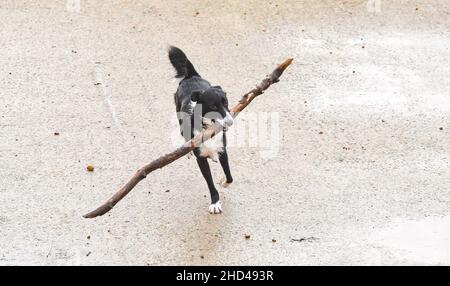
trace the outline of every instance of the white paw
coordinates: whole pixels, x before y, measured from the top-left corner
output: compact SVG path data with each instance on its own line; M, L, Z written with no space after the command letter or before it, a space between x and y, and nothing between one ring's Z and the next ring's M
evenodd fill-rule
M212 203L209 207L209 213L214 214L218 214L222 212L222 208L219 200L217 203L213 204Z
M227 188L231 185L231 183L227 183L227 181L225 177L223 177L219 182L219 183L222 187Z

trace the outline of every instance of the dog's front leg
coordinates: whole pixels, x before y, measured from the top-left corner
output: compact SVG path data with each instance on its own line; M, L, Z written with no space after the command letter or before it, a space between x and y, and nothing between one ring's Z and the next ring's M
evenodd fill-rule
M211 204L209 208L209 212L215 214L220 213L222 212L222 208L219 199L219 194L214 185L209 165L207 158L201 157L200 158L198 150L195 150L198 152L194 152L194 153L197 157L197 162L201 171L202 174L207 183L210 192L211 200Z

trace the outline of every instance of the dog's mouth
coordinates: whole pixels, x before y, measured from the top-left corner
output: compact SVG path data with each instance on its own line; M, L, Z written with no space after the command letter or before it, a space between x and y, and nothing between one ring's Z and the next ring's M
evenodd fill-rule
M223 131L228 131L229 127L233 125L233 120L230 115L230 118L226 118L218 120L216 121L223 127ZM231 121L230 119L231 117Z
M232 126L234 121L232 117L229 113L227 113L225 118L221 119L215 119L203 118L203 122L202 122L204 127L210 126L216 122L220 124L223 128L223 131L228 131L229 127Z

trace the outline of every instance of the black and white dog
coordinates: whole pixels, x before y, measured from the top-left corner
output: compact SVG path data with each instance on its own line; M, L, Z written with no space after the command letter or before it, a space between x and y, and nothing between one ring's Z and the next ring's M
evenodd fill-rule
M220 181L220 185L227 188L233 181L230 170L226 148L226 129L234 123L228 107L228 101L225 93L220 86L211 86L209 82L201 77L197 72L192 64L187 58L183 51L175 47L169 47L169 58L176 71L176 77L181 79L177 90L174 97L181 134L187 142L213 122L219 122L224 128L222 132L223 136L219 136L219 142L209 142L215 139L214 137L200 146L195 148L194 152L198 164L202 174L207 183L211 197L211 204L209 208L209 212L214 214L223 212L219 199L219 194L214 184L207 159L209 158L216 162L218 158L226 176Z

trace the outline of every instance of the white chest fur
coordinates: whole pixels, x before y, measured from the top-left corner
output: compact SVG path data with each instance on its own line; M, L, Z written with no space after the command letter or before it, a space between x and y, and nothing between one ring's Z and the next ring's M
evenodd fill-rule
M201 147L200 148L200 156L203 157L210 158L212 161L217 162L218 157L218 153L219 153L223 152L224 146L223 140L223 136L224 135L220 134L212 138L203 143ZM207 119L203 121L204 125L204 129L208 127L211 123ZM198 131L194 131L194 135L196 136L199 132Z

